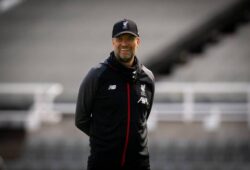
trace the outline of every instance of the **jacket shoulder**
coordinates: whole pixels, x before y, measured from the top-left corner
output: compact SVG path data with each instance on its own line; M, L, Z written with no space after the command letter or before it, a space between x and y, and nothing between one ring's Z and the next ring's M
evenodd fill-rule
M106 69L106 66L100 63L99 64L91 68L86 75L83 80L80 87L81 91L83 90L81 89L90 89L95 91L98 87L100 82L100 78L101 78Z
M101 76L104 71L105 71L106 67L103 63L100 63L90 69L89 72L88 72L86 77L91 78L97 78Z

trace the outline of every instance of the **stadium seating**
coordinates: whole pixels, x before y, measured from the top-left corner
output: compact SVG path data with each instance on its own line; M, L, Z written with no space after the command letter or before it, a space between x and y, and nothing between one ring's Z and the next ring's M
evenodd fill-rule
M206 143L201 144L195 143L179 144L175 142L167 144L167 143L161 146L154 144L149 146L149 150L151 154L150 158L151 160L151 166L153 170L226 170L245 170L250 167L250 141L244 141L237 143L234 142L220 143L209 141ZM80 139L74 139L66 140L54 139L54 141L45 140L33 141L32 143L28 143L24 149L20 158L15 160L7 161L6 164L7 168L11 170L59 170L69 169L74 170L86 168L86 161L89 153L88 146Z
M62 84L65 90L56 100L60 103L75 103L78 89L83 77L92 66L99 62L104 60L111 50L111 29L113 22L125 17L135 20L138 24L142 40L142 44L138 52L139 59L155 72L156 80L172 82L198 82L202 81L215 82L223 80L229 82L250 81L249 58L249 34L249 0L218 0L214 2L207 0L183 0L125 1L109 0L104 3L95 1L69 0L26 0L14 8L0 14L0 82L34 82L38 83L55 82ZM199 131L203 127L190 124L176 123L180 109L174 113L171 121L166 122L159 120L165 124L175 124L171 127L163 129L159 126L154 131L150 131L149 142L149 150L152 170L250 170L250 141L249 130L244 122L229 122L232 124L226 126L227 130L218 128L211 132ZM7 128L0 128L0 170L3 163L7 170L85 170L89 152L88 137L74 127L74 112L72 108L68 122L64 116L62 122L55 125L43 124L37 131L28 133L23 127L14 131L7 122ZM29 95L0 96L0 109L4 111L10 110L27 111L33 103ZM201 103L211 104L218 102L238 103L247 101L247 94L244 93L230 98L216 94L216 96L198 95L196 99ZM168 98L160 99L173 104L182 100L179 94L171 98L168 94ZM236 110L244 113L239 120L245 119L247 107L238 109L238 104ZM170 105L165 105L162 110L171 111ZM229 107L229 111L235 111Z

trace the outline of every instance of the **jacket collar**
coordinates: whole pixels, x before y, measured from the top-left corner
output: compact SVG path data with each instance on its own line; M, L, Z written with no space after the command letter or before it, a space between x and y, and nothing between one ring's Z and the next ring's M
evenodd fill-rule
M141 68L141 64L139 62L138 58L135 56L134 66L131 68L126 67L119 62L118 61L115 56L113 50L110 54L110 56L106 59L105 64L106 64L113 69L118 72L130 79L136 80L138 77L139 72L140 74Z

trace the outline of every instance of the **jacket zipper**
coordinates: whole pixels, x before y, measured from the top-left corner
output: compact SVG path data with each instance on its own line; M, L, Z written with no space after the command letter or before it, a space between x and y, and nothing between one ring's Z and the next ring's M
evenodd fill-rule
M125 142L122 155L121 163L121 167L123 167L125 163L127 148L129 140L130 126L130 119L131 111L130 104L131 106L130 95L130 85L131 84L127 83L127 122L126 135Z

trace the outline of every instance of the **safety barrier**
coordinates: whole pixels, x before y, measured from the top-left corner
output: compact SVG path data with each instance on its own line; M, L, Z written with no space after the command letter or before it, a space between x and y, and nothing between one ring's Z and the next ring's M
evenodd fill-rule
M180 121L187 122L202 121L207 129L213 129L219 126L220 122L247 122L250 129L250 83L201 83L178 83L156 82L156 100L152 109L152 114L153 120L151 123L155 124L158 120L165 121Z
M12 95L15 99L15 96L21 96L22 101L22 95L30 95L32 98L32 102L30 107L26 110L20 109L22 110L16 109L8 109L0 110L0 126L6 125L8 126L23 125L29 130L37 130L40 126L41 122L59 122L61 118L61 114L57 113L59 112L54 109L54 101L57 96L62 93L63 88L62 85L54 83L0 83L0 95L7 97ZM3 96L1 100L5 100Z

